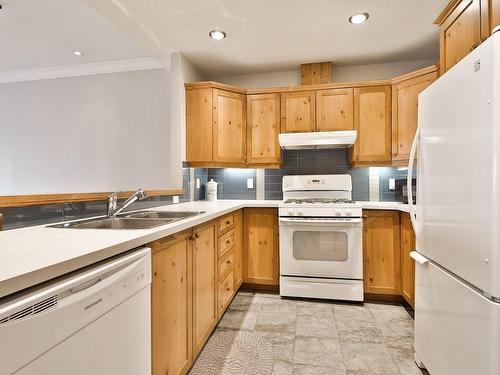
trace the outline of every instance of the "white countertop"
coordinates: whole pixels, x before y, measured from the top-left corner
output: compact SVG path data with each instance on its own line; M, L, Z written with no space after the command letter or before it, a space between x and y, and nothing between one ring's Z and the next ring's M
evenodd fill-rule
M147 230L62 229L58 228L48 228L44 225L0 232L0 298L26 288L62 275L167 236L192 227L238 209L249 207L278 207L280 200L220 200L215 202L197 201L159 207L150 210L167 211L206 211L203 214ZM360 202L365 209L398 210L408 212L407 205L394 202Z

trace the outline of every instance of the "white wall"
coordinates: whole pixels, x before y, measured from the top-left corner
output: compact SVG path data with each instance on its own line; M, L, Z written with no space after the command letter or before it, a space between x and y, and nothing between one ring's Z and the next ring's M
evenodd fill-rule
M178 157L169 145L177 142L172 136L170 126L170 72L162 69L105 74L0 84L0 195L91 192L123 190L133 190L138 188L155 189L179 188L183 185L180 168L176 169L169 163L171 159Z
M366 80L388 79L437 63L433 60L417 60L415 61L406 61L390 63L360 65L346 66L333 66L332 82L344 82ZM266 73L209 77L208 79L218 82L245 88L257 88L300 85L300 67L294 70Z

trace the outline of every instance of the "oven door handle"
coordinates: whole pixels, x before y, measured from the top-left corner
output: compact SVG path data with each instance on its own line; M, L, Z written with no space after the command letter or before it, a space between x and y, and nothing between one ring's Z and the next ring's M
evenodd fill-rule
M327 220L319 218L317 219L310 219L288 218L280 218L279 221L280 223L301 224L313 224L330 225L334 225L339 226L346 225L361 224L363 219L359 218L347 219L337 220Z

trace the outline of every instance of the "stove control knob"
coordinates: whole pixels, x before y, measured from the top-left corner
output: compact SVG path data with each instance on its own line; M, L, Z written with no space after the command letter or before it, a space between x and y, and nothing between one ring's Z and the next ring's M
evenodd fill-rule
M304 215L303 214L303 210L301 210L299 209L296 214L300 216Z
M295 211L291 209L288 210L288 215L291 216L293 216L295 213Z
M346 211L346 216L351 216L352 214L353 213L349 210Z
M341 216L342 215L342 211L340 210L336 210L335 212L335 216Z

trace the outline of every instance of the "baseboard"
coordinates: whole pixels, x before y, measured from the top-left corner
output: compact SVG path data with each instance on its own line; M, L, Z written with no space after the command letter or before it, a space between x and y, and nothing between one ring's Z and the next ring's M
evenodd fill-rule
M279 286L277 285L267 285L257 284L247 283L243 283L240 288L239 290L242 291L253 292L255 291L260 292L264 291L266 292L279 293Z

